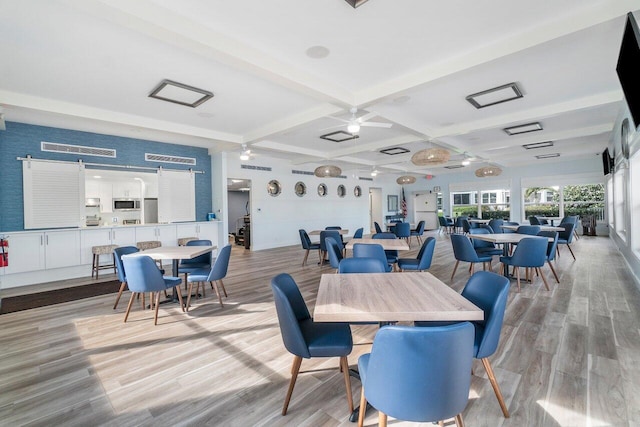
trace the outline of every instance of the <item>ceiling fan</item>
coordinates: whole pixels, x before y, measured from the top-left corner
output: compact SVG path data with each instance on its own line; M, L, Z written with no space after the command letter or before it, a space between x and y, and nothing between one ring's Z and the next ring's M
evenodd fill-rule
M391 123L377 122L372 122L367 120L374 117L378 114L374 112L368 113L360 117L356 116L357 111L357 107L353 107L350 109L351 117L347 120L341 118L330 116L332 118L343 122L347 124L347 131L352 134L355 134L359 132L361 126L370 127L390 128L392 125Z
M240 155L240 160L243 161L247 161L253 158L255 156L247 146L246 144L242 144L242 151Z

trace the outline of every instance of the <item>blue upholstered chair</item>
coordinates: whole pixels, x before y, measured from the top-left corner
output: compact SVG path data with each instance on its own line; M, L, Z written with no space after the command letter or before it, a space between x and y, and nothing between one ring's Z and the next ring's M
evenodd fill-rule
M325 246L327 250L329 260L331 267L336 269L337 272L340 262L343 258L343 252L339 244L334 237L325 237Z
M346 258L341 260L339 264L338 273L342 274L351 273L383 273L387 272L388 264L379 258L352 257L354 258Z
M113 309L116 309L123 292L127 286L127 281L125 272L122 261L122 256L127 255L133 253L139 252L139 248L132 246L125 246L114 249L115 260L117 271L118 278L121 283L114 305Z
M545 277L540 271L540 267L544 266L547 256L547 239L535 237L522 239L518 244L512 256L504 256L500 257L501 267L501 272L504 273L504 269L510 266L516 267L516 274L518 287L518 291L521 291L520 278L520 267L530 268L534 268L537 273L541 276L547 290L550 290Z
M559 232L558 241L558 245L566 245L570 252L574 260L576 259L575 255L572 250L570 245L572 242L576 225L573 223L561 223L559 226L564 228L565 230Z
M484 320L471 322L475 328L474 357L481 360L486 371L505 418L509 418L509 413L492 368L488 357L495 353L498 346L509 292L509 279L491 272L477 272L470 278L462 292L462 296L484 311ZM432 326L435 322L415 322L416 326Z
M479 256L490 255L502 255L504 250L497 248L493 242L486 241L478 239L471 239L473 243L473 247ZM490 228L475 228L470 230L469 235L492 234Z
M385 250L385 255L386 253L388 263L392 265L397 264L398 254L398 250ZM373 239L396 239L397 236L393 233L377 233L372 236Z
M376 234L377 233L381 233L383 232L380 226L377 222L374 221L374 226Z
M500 219L491 219L488 224L492 231L492 233L503 233L502 225L504 225L504 220Z
M290 275L283 273L273 278L271 282L279 324L283 341L287 350L294 355L291 379L283 407L282 415L286 415L288 407L303 358L322 357L340 357L340 363L346 386L349 411L353 413L353 403L347 358L351 352L353 345L351 331L349 325L344 323L315 323L311 317L303 298L297 285Z
M468 234L472 227L471 228L471 224L469 220L465 218L464 218L460 221L462 225L462 229L463 233Z
M405 239L409 245L410 247L410 241L411 231L410 224L405 222L401 222L396 224L394 233L396 237L400 238L401 239Z
M486 263L491 263L492 255L484 255L480 256L475 250L471 240L466 235L458 234L452 234L451 239L454 255L456 262L451 277L452 281L460 261L471 263L470 272L473 275L475 263L483 262L483 269L486 269Z
M503 225L518 226L519 226L519 224L518 222L508 221L504 221ZM505 233L516 233L516 230L502 229L502 232ZM494 230L494 232L495 232L497 233L498 232Z
M151 307L155 304L154 324L157 325L160 291L165 291L168 289L179 287L182 281L179 277L164 277L153 259L147 256L122 257L123 266L126 273L127 284L132 293L127 309L124 320L126 323L136 294L152 293ZM177 294L182 311L184 311L184 306L181 293L177 288Z
M212 254L210 252L190 259L181 260L178 266L178 272L172 272L177 275L184 274L185 284L186 286L188 274L196 270L209 269L211 268L211 262ZM186 246L211 246L212 242L209 240L193 240L186 243Z
M306 252L302 264L303 267L306 263L310 250L318 250L318 256L321 261L320 243L312 243L307 233L304 229L299 229L299 233L302 245L302 247Z
M570 223L574 224L574 229L573 234L576 239L579 239L579 234L578 236L577 230L579 226L579 215L572 215L568 216L565 216L561 221L559 225L561 226Z
M439 226L439 233L446 232L450 231L449 230L447 220L442 216L438 216Z
M462 229L464 229L463 220L468 220L468 217L466 216L459 216L455 218L454 231L455 232L457 233L465 231Z
M392 269L391 265L389 265L386 254L381 245L377 244L367 244L357 243L353 245L353 258L376 258L383 262L385 266L385 270L389 273Z
M367 401L379 411L379 425L386 426L387 415L400 420L420 422L438 421L455 417L457 422L462 423L462 413L467 404L471 378L470 374L474 350L474 328L468 321L446 326L423 328L416 328L408 326L387 326L380 329L375 336L371 352L363 355L359 358L358 365L363 388L361 397L359 426L363 425L365 411Z
M329 226L325 227L325 230L341 230L343 229L339 226ZM343 246L344 246L344 239L342 234L339 234L339 239Z
M424 220L422 220L418 222L418 224L415 230L411 230L410 237L416 237L419 244L422 244L422 237L424 233L425 229L425 224L426 224Z
M411 270L412 271L421 271L428 270L431 265L436 242L435 237L428 237L423 244L416 258L398 258L398 266L401 271Z
M364 230L365 229L361 227L356 230L353 236L353 238L362 238L363 236Z
M522 225L518 227L516 231L519 234L524 234L536 236L540 231L540 226L538 225Z
M193 289L193 284L196 283L196 295L200 288L200 284L202 286L203 297L205 293L205 282L209 282L213 290L214 289L219 300L220 305L223 306L223 304L218 287L218 282L222 289L226 298L228 296L222 279L226 277L231 251L231 245L228 244L220 250L212 268L197 270L189 274L188 279L189 286L187 304L187 312L189 308Z
M557 283L559 283L559 279L557 274L554 268L552 263L555 259L558 241L559 236L558 232L552 231L540 231L538 234L540 237L553 238L553 242L548 242L547 246L546 259L547 263L549 266L554 276Z
M530 215L529 220L530 225L541 225L541 223L539 219L535 216L531 216Z
M321 231L320 236L320 241L321 259L326 260L328 256L328 249L326 246L326 238L329 237L333 238L338 244L340 249L340 252L344 253L344 246L342 245L342 241L340 237L339 231L335 230L324 230L326 231ZM321 265L322 267L322 262Z

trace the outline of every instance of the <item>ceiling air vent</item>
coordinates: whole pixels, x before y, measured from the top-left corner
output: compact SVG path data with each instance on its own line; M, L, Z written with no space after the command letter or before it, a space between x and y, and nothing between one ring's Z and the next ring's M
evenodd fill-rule
M241 169L257 170L262 171L272 171L272 168L270 167L257 166L251 165L241 164Z
M365 177L359 177L359 180L372 181L373 181L373 178Z
M96 156L103 157L116 158L116 149L111 149L96 147L91 147L75 145L56 143L41 141L41 151L80 155Z
M292 174L294 174L309 175L314 176L314 172L309 171L293 170L292 169Z
M449 166L444 166L444 168L449 169L456 169L466 167L462 165L451 165Z
M196 165L196 159L192 158L176 156L166 155L159 154L145 153L145 161L150 162L170 163L174 164L189 165Z

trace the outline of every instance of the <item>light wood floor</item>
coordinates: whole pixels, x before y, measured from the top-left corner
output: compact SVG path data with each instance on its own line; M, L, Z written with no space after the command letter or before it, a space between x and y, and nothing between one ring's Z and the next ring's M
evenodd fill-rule
M308 266L300 267L303 252L298 246L251 253L235 246L225 284L229 294L222 309L211 291L184 315L175 304L161 306L158 326L153 326L151 310L141 311L137 304L127 324L122 324L128 293L114 312L114 294L0 316L0 425L84 426L93 425L187 425L244 426L263 425L322 426L349 425L342 376L337 372L338 359L305 360L298 380L287 417L280 416L292 359L282 344L270 288L270 278L283 271L294 275L312 311L320 274L332 269L317 267L313 253ZM562 283L553 282L547 267L543 268L553 284L551 293L544 290L541 280L524 284L520 294L513 283L498 352L490 358L512 416L505 421L480 362L475 361L469 402L464 414L466 426L609 426L640 425L640 295L621 256L606 237L583 237L573 245L578 260L574 262L565 247L557 265ZM432 272L448 284L453 266L451 245L448 236L438 236ZM349 362L356 365L358 355L368 351L376 326L353 327L355 346ZM469 277L466 268L460 268L451 287L460 291ZM377 424L376 411L369 411L367 425ZM352 381L356 401L360 391L359 381ZM410 425L392 420L391 425Z

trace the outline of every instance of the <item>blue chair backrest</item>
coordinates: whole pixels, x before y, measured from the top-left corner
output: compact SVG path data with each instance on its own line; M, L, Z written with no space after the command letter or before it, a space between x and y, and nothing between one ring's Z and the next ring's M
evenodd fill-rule
M339 226L328 226L324 228L326 229L324 230L339 230L343 229Z
M564 240L568 243L571 243L573 238L573 233L576 226L575 224L568 222L570 223L561 223L559 226L564 228L565 230L559 232L559 239Z
M115 259L117 270L118 279L122 282L127 282L125 270L122 261L122 256L133 253L139 252L139 248L132 246L125 246L114 249Z
M519 241L511 259L512 265L523 267L539 267L543 266L547 258L547 239L534 237L530 238L525 238Z
M463 220L468 220L468 217L466 216L458 216L455 221L455 227L463 228Z
M299 229L299 233L303 249L310 249L311 243L311 241L309 237L307 232L303 229Z
M212 282L211 281L223 279L227 274L231 251L231 245L228 244L220 250L213 266L206 281Z
M405 222L401 222L403 223L398 223L395 227L395 235L399 238L409 237L411 234L410 224Z
M371 237L374 239L396 239L397 237L394 233L386 232L387 233L384 232L380 233L376 233Z
M342 251L337 241L332 237L325 237L325 246L327 250L331 267L338 269L340 262L342 259Z
M362 228L358 228L355 232L353 236L353 238L362 238L363 236L364 229Z
M132 257L125 257L122 259L126 275L127 287L133 292L155 292L167 289L161 272L153 259L148 256L134 256Z
M405 326L387 326L380 329L375 336L364 381L365 396L372 406L390 416L403 420L420 422L441 420L453 417L463 411L467 404L471 377L470 372L473 356L474 328L468 321L451 325L420 328Z
M416 228L416 233L421 236L423 235L425 227L425 223L426 224L424 220L420 220Z
M491 272L478 271L469 279L462 292L462 296L484 311L484 320L474 322L477 331L476 338L477 352L474 357L479 358L488 357L496 351L498 344L509 292L509 279L505 277Z
M339 243L338 244L341 252L343 248L341 241L342 242L340 235L338 230L324 230L326 231L321 231L320 236L320 246L322 251L328 251L328 248L326 246L326 238L329 237L333 238L336 242L341 242Z
M555 259L559 233L554 231L540 231L537 235L541 237L553 238L555 240L552 242L548 242L547 247L547 251L546 253L548 261L552 261Z
M493 233L503 233L502 225L504 225L504 221L501 219L491 219L488 224L491 228Z
M504 225L519 226L519 224L518 222L504 221ZM516 231L515 230L511 230L503 229L502 233L516 233ZM496 232L495 229L494 232Z
M471 262L478 262L478 256L472 244L470 239L466 235L458 234L451 234L451 240L455 259L460 261Z
M516 231L518 234L537 235L540 231L540 226L536 225L532 225L526 226L528 225L523 225L518 227Z
M380 226L377 222L374 222L374 225L376 233L382 233L382 230Z
M386 272L390 269L386 267L388 264L386 255L384 250L381 245L377 244L365 244L357 243L353 245L353 254L354 258L376 258L382 261L386 268Z
M531 216L530 215L529 220L530 225L541 225L540 221L539 220L536 216Z
M180 260L182 264L187 264L200 263L211 264L211 259L212 255L211 252L204 254L191 259ZM193 240L186 243L186 246L211 246L212 244L211 240Z
M303 298L297 285L293 279L289 274L282 273L272 279L271 284L273 294L282 337L286 349L291 353L300 357L309 358L310 354L309 350L300 326L300 322L310 321L311 317Z
M432 261L435 248L436 241L434 237L430 237L426 239L418 253L417 258L419 261L418 270L426 270L430 268Z
M381 259L377 258L360 257L356 258L346 258L341 260L339 264L338 273L342 274L349 273L384 273L387 271L386 258L384 262Z
M438 215L439 225L445 227L448 225L447 222L445 218L441 216L439 216Z
M495 248L495 245L491 242L478 239L471 239L473 244L474 249L475 248ZM490 232L492 231L487 228L475 228L470 230L469 234L473 235L482 234L493 234Z

